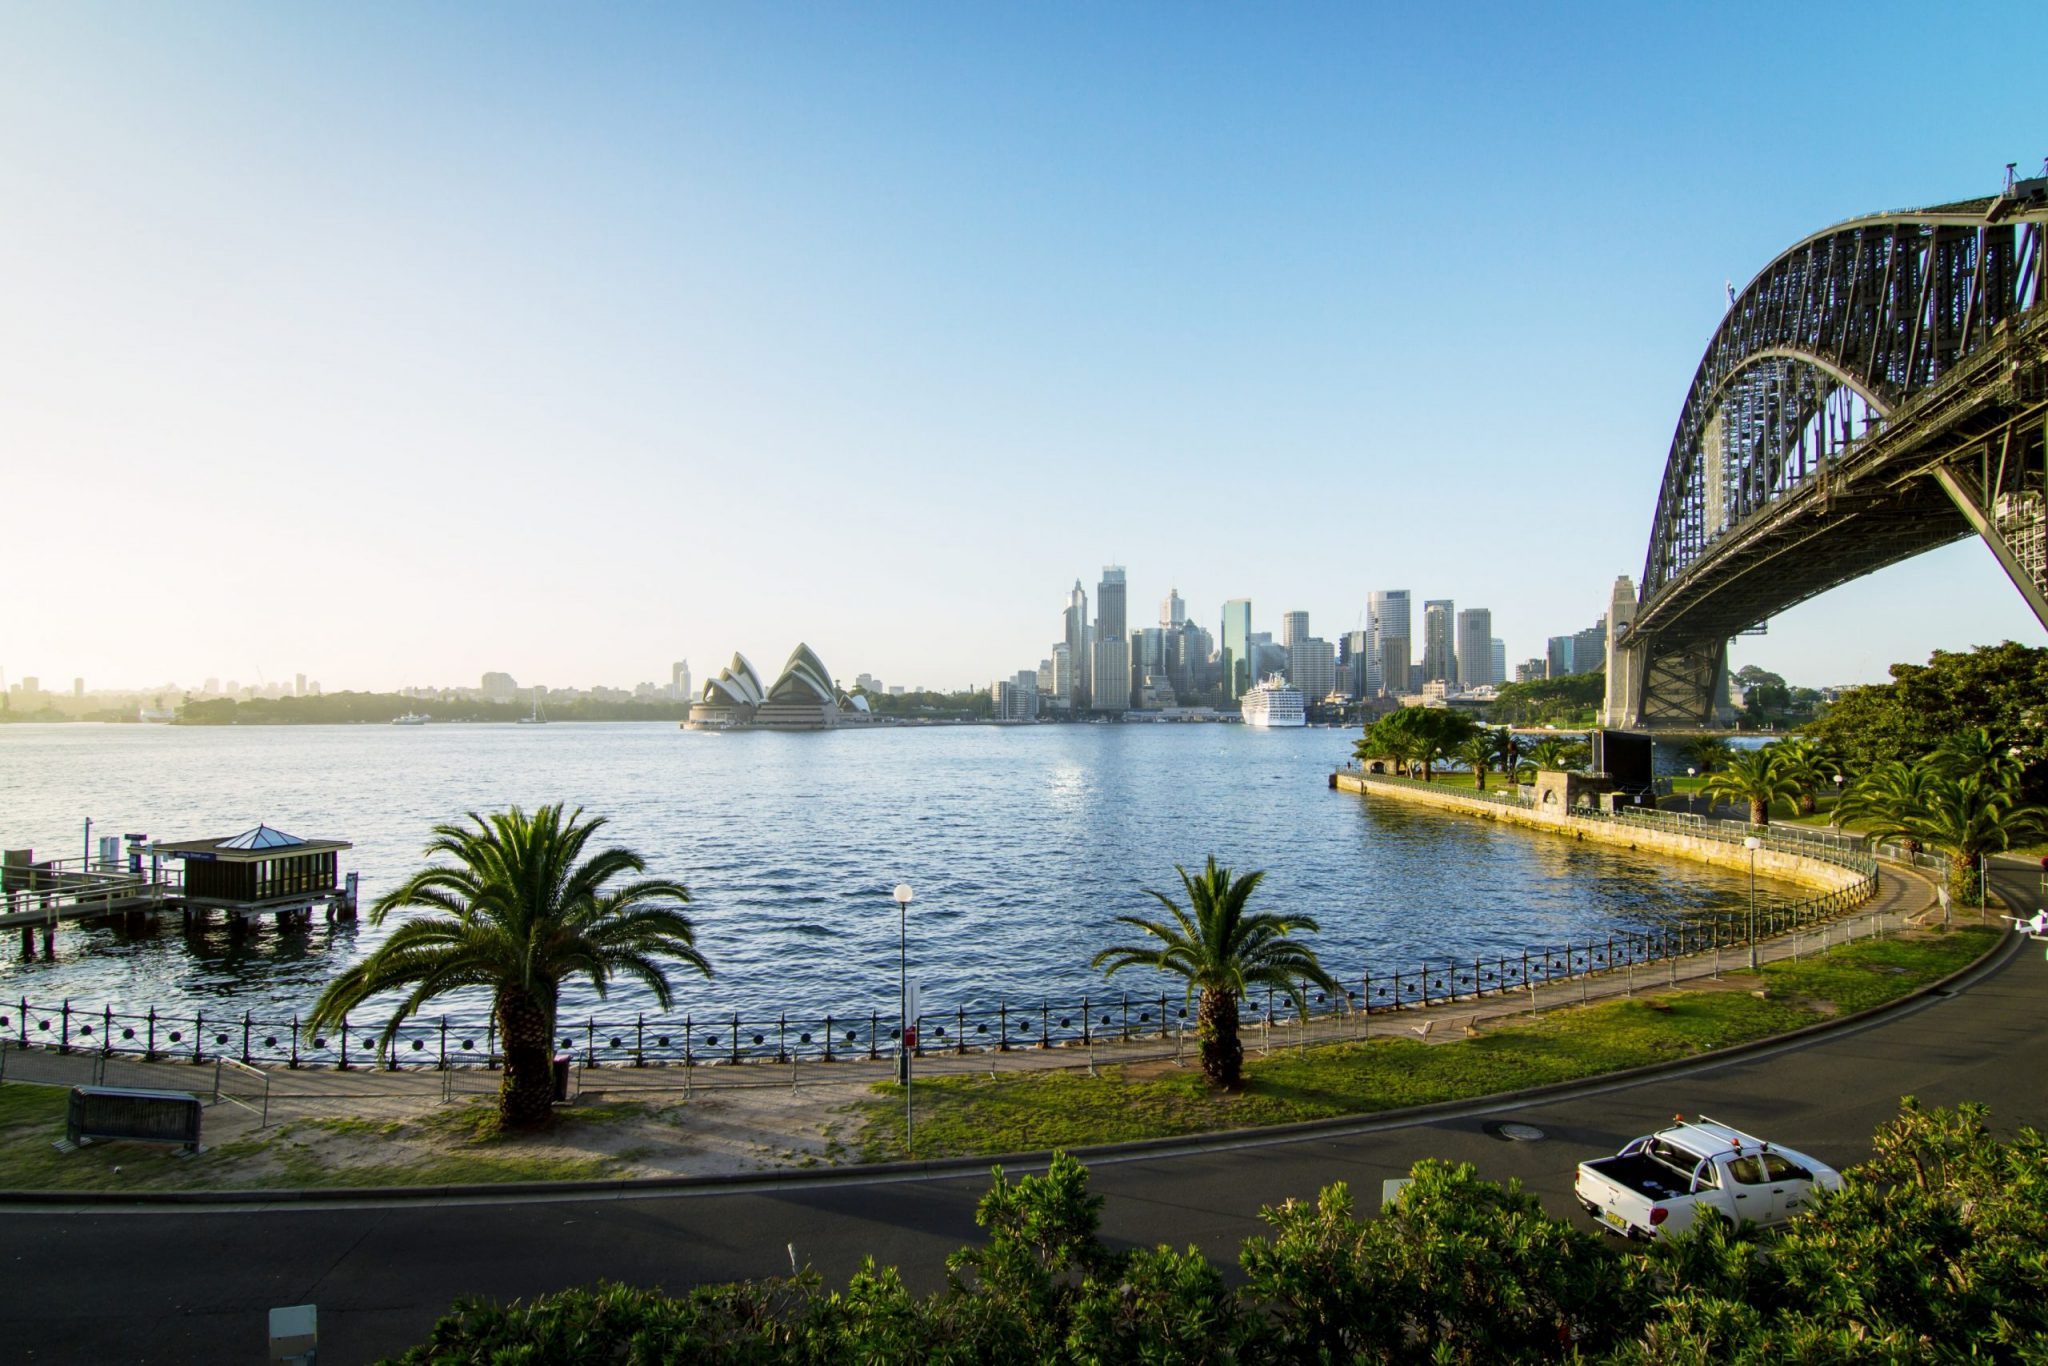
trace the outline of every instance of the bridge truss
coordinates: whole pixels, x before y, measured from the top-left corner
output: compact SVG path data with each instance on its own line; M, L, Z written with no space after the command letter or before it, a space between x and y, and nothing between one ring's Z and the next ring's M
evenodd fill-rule
M1779 256L1735 300L1706 350L1681 411L1664 472L1639 597L1615 603L1607 719L1618 726L1699 725L1725 714L1726 640L1791 606L1854 578L1974 533L1984 538L2044 625L2048 620L2048 236L2048 178L2012 183L2000 196L1851 220L1810 237Z

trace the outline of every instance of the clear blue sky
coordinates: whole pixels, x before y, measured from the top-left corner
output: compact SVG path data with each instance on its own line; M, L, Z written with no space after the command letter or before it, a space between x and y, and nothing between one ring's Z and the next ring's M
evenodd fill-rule
M1987 61L2048 49L2048 6L1777 6L1066 6L0 5L0 434L9 488L0 669L90 685L307 672L330 687L473 681L487 668L558 686L659 678L685 654L701 678L737 647L771 670L803 638L843 677L956 686L1035 665L1056 635L1066 588L1125 563L1136 625L1174 583L1211 628L1224 597L1251 596L1260 630L1294 607L1334 637L1383 586L1490 608L1514 659L1602 612L1614 574L1640 575L1655 490L1681 400L1725 297L1800 236L1850 215L1981 194L2048 153L2036 81L1985 79ZM1892 660L2041 632L1982 547L1967 543L1837 592L1785 616L1736 654L1812 684L1878 678Z

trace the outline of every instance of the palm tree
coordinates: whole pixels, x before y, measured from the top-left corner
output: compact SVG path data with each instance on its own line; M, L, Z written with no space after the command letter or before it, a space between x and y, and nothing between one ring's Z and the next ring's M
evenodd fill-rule
M1242 1080L1242 1047L1238 1037L1238 998L1256 985L1277 988L1306 1016L1305 983L1313 983L1332 993L1341 990L1311 949L1288 938L1295 931L1318 932L1319 922L1308 916L1245 912L1246 903L1265 875L1258 870L1236 878L1211 855L1201 873L1191 875L1184 866L1175 866L1187 895L1186 908L1162 892L1146 889L1170 913L1170 922L1123 914L1116 919L1150 935L1157 943L1109 947L1096 954L1091 964L1110 975L1127 966L1145 966L1186 980L1189 997L1199 991L1198 1034L1204 1075L1212 1085L1235 1089Z
M1980 728L1950 735L1925 757L1925 762L1943 775L1971 781L1996 788L2008 786L2017 781L2021 766L2012 756L2008 747L1995 740L1988 728Z
M2039 837L2048 829L2048 808L2020 802L2016 782L1993 785L1973 778L1936 773L1926 776L1915 799L1880 812L1872 819L1871 834L1874 839L1900 838L1904 841L1925 841L1948 856L1947 886L1952 897L1965 904L1983 904L1978 861L1984 856Z
M548 804L529 816L518 807L486 817L469 812L470 825L437 824L424 852L451 860L423 867L372 907L371 922L379 925L394 910L419 907L428 913L403 922L369 957L345 970L325 989L308 1020L310 1027L337 1027L348 1012L376 994L410 986L378 1041L386 1048L406 1019L435 997L470 986L490 989L505 1059L498 1109L501 1126L526 1128L549 1119L552 1099L551 1048L562 981L585 974L601 998L616 975L646 984L663 1010L673 1003L664 957L710 976L709 963L695 947L692 922L673 905L691 899L681 882L645 878L607 889L615 877L642 874L646 863L636 852L612 846L578 862L605 820Z
M1690 767L1696 768L1700 774L1710 773L1719 767L1724 767L1734 752L1725 740L1717 736L1699 736L1687 742L1680 751Z
M1928 782L1933 775L1924 764L1889 759L1874 766L1845 791L1831 814L1833 823L1839 827L1851 821L1863 821L1872 846L1886 839L1897 839L1909 855L1918 854L1923 842L1909 827L1907 818L1926 804Z
M1456 747L1454 757L1471 769L1475 776L1476 789L1482 793L1486 790L1486 778L1489 768L1499 753L1497 737L1490 731L1481 730L1468 737Z
M1579 747L1576 743L1556 736L1545 736L1529 752L1529 760L1540 770L1560 770L1572 767Z
M1797 810L1802 815L1812 815L1816 810L1819 789L1841 771L1841 766L1821 742L1809 737L1796 737L1779 742L1772 747L1778 754L1781 767L1797 784Z
M1751 824L1759 826L1769 825L1769 806L1778 799L1793 800L1798 796L1798 785L1774 745L1735 754L1721 772L1710 774L1700 789L1712 799L1749 802Z

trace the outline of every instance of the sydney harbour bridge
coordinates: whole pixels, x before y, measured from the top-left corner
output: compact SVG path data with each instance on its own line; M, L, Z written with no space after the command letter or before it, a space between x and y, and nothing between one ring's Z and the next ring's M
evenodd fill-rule
M1732 301L1692 379L1667 457L1639 591L1622 580L1611 605L1606 724L1631 729L1707 727L1727 719L1727 642L1803 599L1971 534L1983 538L2040 620L2048 626L2048 564L2044 564L2048 469L2048 176L2008 182L1997 196L1852 219L1812 235L1779 255Z

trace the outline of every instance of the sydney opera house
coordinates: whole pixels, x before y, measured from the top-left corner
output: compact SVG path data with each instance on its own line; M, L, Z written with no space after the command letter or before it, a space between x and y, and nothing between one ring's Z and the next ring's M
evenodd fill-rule
M791 655L773 686L764 687L758 673L744 655L736 652L728 666L705 684L699 699L693 703L684 727L691 730L761 729L784 730L821 730L847 722L864 722L872 719L865 697L852 697L837 689L821 660L808 646L800 643Z

